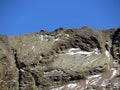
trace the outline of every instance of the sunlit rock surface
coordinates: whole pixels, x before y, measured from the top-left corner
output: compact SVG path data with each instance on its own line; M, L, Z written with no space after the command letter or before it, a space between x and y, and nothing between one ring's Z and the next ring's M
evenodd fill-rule
M9 36L9 37L2 35L0 35L0 90L120 90L120 30L119 28L115 28L107 30L95 30L85 26L79 29L69 29L59 28L57 29L53 32L47 32L43 30L42 29L39 33L35 33L18 36Z

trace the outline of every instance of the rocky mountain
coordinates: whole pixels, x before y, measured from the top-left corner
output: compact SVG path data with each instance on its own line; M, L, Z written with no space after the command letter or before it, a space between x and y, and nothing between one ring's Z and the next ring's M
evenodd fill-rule
M10 36L0 35L0 90L120 90L120 28L115 28L107 30L95 30L85 26L85 27L73 29L69 29L59 28L57 29L53 32L47 32L43 30L37 33L28 34L19 36Z

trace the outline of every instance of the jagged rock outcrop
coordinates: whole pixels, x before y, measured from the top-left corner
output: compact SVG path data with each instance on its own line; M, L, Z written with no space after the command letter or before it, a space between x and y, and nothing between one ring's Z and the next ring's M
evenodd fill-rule
M120 30L119 28L101 31L99 30L94 30L86 26L79 29L69 29L59 28L57 29L53 32L48 32L44 30L42 30L38 33L29 34L20 36L12 36L8 37L3 35L0 35L0 90L119 90L120 88Z

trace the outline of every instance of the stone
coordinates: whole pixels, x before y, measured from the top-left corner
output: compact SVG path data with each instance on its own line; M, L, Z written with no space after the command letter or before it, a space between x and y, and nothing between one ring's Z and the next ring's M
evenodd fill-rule
M10 36L0 35L0 90L54 90L58 89L63 90L63 89L68 90L99 90L119 88L119 82L120 54L120 30L119 28L115 28L107 30L95 30L89 27L85 26L86 27L70 29L60 28L57 29L53 32L48 32L44 30L41 30L41 32L37 33L28 34L19 36ZM113 62L116 61L118 62Z

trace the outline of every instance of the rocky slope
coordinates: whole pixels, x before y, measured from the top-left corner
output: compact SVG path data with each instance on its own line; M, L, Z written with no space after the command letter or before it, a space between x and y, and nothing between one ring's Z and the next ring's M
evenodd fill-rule
M8 37L4 35L0 35L0 90L120 90L120 28L116 28L108 30L101 31L97 30L94 30L86 26L79 29L69 29L59 28L57 29L53 32L47 32L43 30L42 30L38 33L29 34L20 36L12 36Z

